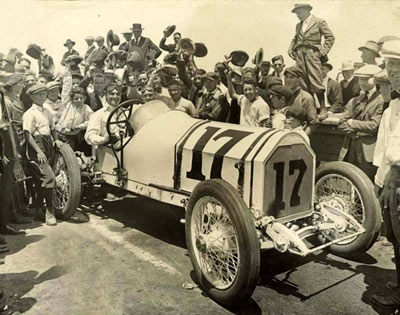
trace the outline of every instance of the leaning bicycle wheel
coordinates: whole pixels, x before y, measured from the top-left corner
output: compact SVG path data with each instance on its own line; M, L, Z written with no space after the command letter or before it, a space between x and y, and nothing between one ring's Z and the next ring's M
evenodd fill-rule
M65 143L55 148L55 154L52 166L56 179L56 185L53 191L53 197L52 199L57 218L66 220L72 216L76 210L79 204L81 192L81 185L80 168L74 152L70 146Z

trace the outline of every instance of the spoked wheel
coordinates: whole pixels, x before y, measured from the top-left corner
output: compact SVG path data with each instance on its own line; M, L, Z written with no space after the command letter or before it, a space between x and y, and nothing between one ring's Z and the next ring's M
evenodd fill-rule
M52 168L55 174L56 180L56 184L53 193L53 206L54 206L57 218L66 220L72 216L76 210L79 204L81 192L81 185L80 168L73 150L68 144L63 144L55 148L55 154Z
M315 201L319 203L325 203L343 212L352 216L359 224L363 226L366 232L362 234L348 239L330 246L330 251L336 254L341 255L349 256L356 253L367 251L375 242L379 234L381 222L381 213L379 203L374 193L373 185L369 178L358 168L350 163L342 162L329 162L318 168L316 173L315 196ZM356 231L350 227L344 231L324 231L322 241L329 241L349 235Z
M186 215L186 239L192 263L197 277L202 287L208 295L220 303L226 305L234 305L248 299L252 294L255 288L260 266L260 255L258 241L254 224L250 213L243 200L234 188L222 180L213 179L201 182L194 190L190 198Z

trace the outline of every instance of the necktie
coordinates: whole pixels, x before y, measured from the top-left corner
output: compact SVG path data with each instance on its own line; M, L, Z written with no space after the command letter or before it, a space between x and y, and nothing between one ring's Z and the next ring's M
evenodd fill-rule
M354 109L352 117L354 119L358 119L359 117L362 113L365 107L365 105L368 101L368 93L367 91L357 103L356 107Z
M391 93L391 99L393 100L395 99L400 98L400 93L397 91L393 90Z
M347 87L349 83L347 80L344 80L343 84L344 88L348 88Z

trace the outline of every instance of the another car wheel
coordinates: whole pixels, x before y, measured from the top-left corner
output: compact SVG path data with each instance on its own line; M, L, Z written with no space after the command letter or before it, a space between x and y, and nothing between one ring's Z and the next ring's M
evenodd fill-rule
M260 249L255 227L250 212L238 192L228 183L220 179L214 179L201 182L194 189L189 200L186 215L186 240L193 267L201 286L211 298L224 305L234 305L248 299L252 294L255 288L260 266Z
M362 234L330 246L329 250L333 253L342 256L349 257L361 252L367 251L375 242L379 235L382 217L379 203L374 193L374 188L372 183L365 173L357 167L347 162L329 162L321 165L316 171L315 188L315 201L319 203L324 202L343 211L352 216L363 226L366 231ZM343 233L337 235L334 233L322 233L321 242L327 242L343 235Z
M80 168L73 150L68 144L63 144L55 147L55 154L52 166L56 179L56 185L53 192L53 206L55 210L57 218L66 220L72 216L76 210L79 204L81 192L81 183Z

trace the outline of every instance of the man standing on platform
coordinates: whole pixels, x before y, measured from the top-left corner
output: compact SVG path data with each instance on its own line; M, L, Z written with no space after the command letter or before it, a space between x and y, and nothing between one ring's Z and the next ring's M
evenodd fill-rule
M290 57L296 61L296 65L304 72L305 90L316 95L320 104L320 112L319 119L324 120L327 116L327 110L325 106L325 89L322 82L322 76L321 65L323 61L327 62L327 55L335 41L335 37L324 20L311 15L312 6L308 4L296 4L292 12L296 14L300 21L296 26L296 33L290 45L288 53ZM324 44L321 43L322 37L324 37Z

